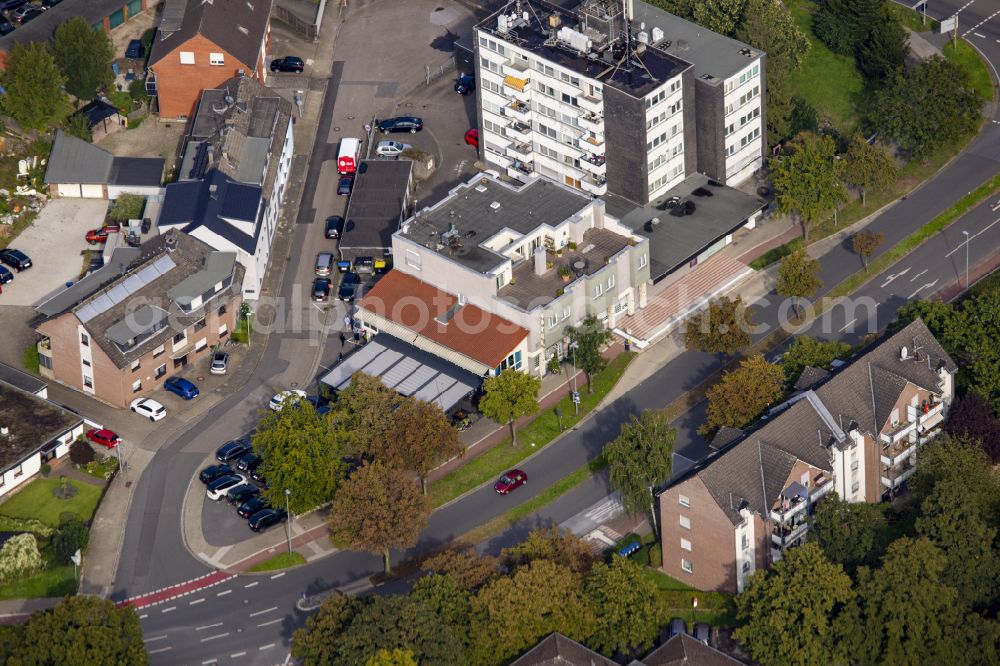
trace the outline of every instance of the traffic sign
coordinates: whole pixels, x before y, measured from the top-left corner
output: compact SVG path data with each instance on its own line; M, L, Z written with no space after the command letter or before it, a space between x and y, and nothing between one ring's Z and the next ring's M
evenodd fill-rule
M575 391L574 391L572 392L571 393L571 398L573 403L579 404L580 402L580 396L579 392Z

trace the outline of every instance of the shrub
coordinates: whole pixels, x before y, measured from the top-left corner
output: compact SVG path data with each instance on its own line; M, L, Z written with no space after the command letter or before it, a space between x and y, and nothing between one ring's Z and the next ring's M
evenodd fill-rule
M0 515L0 532L31 532L39 535L43 537L50 537L54 530L50 527L35 519L13 517Z
M85 465L93 461L95 457L95 453L89 444L82 439L78 439L70 446L70 457L72 462L77 465Z
M649 566L656 568L662 567L662 551L658 543L654 542L648 546L648 552Z
M77 520L73 520L62 525L53 536L51 544L53 552L59 562L66 564L70 563L72 557L77 550L85 548L89 541L89 531L87 526Z
M42 476L47 478L51 472L51 466L47 463L43 463L40 467L40 472Z
M39 571L45 566L38 549L37 541L34 535L30 533L25 533L14 536L6 542L0 550L0 582L6 583L16 579L29 576Z
M546 367L548 372L551 374L556 374L561 372L561 366L560 361L557 355L553 355L549 360Z
M115 201L108 215L111 220L119 222L126 222L131 219L140 219L145 205L145 197L135 194L122 194Z

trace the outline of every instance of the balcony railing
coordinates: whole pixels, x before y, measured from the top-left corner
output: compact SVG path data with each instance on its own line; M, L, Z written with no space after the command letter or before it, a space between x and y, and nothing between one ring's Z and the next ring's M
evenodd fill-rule
M914 464L893 468L883 468L881 472L881 482L883 486L890 489L898 487L899 485L913 475L917 468Z
M809 527L808 523L804 522L796 526L776 526L772 532L772 543L780 547L785 548L789 546L796 545L797 540L805 535Z
M516 120L507 125L509 137L512 134L523 136L529 134L531 131L531 126L527 124Z
M533 171L533 166L530 162L526 163L518 160L514 160L509 168L515 171L525 175L530 175Z
M530 114L530 105L514 100L506 107L515 113L521 116L526 117Z
M597 97L586 95L578 96L578 105L585 111L595 113L603 113L603 100Z
M770 515L772 520L777 523L782 524L786 523L805 511L809 504L808 500L803 497L796 497L790 500L782 499L778 506L772 509Z
M532 144L525 142L515 142L508 146L506 153L510 156L526 160L530 158L532 154Z

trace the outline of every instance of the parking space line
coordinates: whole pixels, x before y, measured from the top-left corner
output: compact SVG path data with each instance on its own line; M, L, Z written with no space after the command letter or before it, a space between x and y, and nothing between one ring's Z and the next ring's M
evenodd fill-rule
M220 626L224 625L223 624L223 622L220 622L212 624L196 627L195 631L200 631Z
M148 650L146 654L151 655L156 654L168 651L172 649L172 647L168 646L166 647L160 648L153 650Z
M286 572L280 572L269 577L273 580L281 577L285 575Z
M236 658L241 657L246 655L246 651L242 651L240 652L234 653L230 655L230 658Z
M217 596L221 597L222 596L232 593L232 592L231 588L230 590L225 590L217 593Z
M263 651L274 647L275 645L274 643L270 643L259 647L259 651Z
M189 605L196 605L204 602L206 598L200 598L196 600L194 600L189 602Z

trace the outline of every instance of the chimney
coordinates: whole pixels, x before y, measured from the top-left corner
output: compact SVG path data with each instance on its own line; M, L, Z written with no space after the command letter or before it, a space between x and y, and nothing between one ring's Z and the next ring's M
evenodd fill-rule
M534 271L536 275L542 275L547 271L546 252L546 248L543 246L535 248L533 257L534 259Z
M176 250L177 244L177 234L176 230L172 229L166 234L164 241L165 246L167 251L172 253Z
M9 428L6 426L0 426L0 436L5 436L5 437L9 435Z

